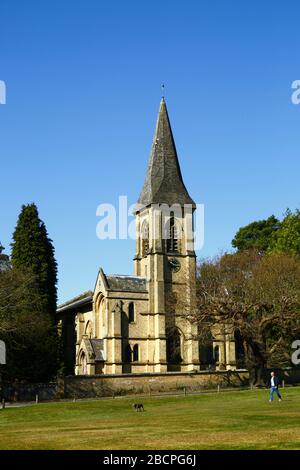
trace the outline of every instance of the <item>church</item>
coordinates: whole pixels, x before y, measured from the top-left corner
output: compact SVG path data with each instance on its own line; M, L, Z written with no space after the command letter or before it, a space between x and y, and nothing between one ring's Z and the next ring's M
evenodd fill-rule
M234 337L214 335L209 348L200 346L198 335L198 326L188 320L188 314L196 309L196 255L194 249L193 218L196 205L184 185L165 100L162 97L144 183L135 209L136 227L136 251L134 259L134 275L108 275L100 268L93 291L88 291L58 307L64 347L66 374L88 375L136 373L163 373L175 371L190 372L210 368L236 369L236 349Z

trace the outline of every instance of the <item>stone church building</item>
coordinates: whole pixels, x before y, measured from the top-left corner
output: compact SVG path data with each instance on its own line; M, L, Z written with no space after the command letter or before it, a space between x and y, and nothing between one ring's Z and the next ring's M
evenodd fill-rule
M184 184L164 97L161 102L145 180L135 209L136 225L136 253L134 259L134 275L108 275L100 268L94 290L85 293L58 307L58 314L61 320L65 357L66 373L83 375L135 373L163 373L169 371L193 371L208 368L236 368L236 346L233 336L221 337L217 335L212 339L210 347L202 347L197 337L197 326L189 322L186 314L195 310L196 264L193 235L193 216L196 206Z

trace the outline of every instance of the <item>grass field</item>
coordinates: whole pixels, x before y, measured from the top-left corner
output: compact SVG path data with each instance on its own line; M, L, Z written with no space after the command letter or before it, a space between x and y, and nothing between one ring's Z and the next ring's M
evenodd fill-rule
M268 403L268 391L264 390L209 393L195 396L148 398L135 400L144 403L145 412L137 413L130 408L135 398L80 401L76 402L60 402L34 405L21 408L9 408L0 411L0 449L181 449L300 449L300 388L287 388L282 391L284 401Z

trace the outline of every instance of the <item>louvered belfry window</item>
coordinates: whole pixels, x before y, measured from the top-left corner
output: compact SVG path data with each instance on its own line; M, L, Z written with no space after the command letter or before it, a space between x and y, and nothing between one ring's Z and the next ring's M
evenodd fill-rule
M144 221L142 225L141 235L142 237L142 256L146 256L149 252L149 225L147 221Z
M167 241L167 252L172 253L178 253L178 236L176 224L175 219L173 215L171 215L169 222L169 228L168 226L169 231Z
M134 302L130 302L128 309L128 319L129 323L131 323L135 321Z

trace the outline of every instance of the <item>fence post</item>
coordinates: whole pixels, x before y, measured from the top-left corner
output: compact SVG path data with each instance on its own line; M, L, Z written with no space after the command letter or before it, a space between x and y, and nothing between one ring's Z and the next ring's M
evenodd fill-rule
M35 399L36 404L40 403L39 402L39 396L37 393Z
M283 378L282 383L282 388L285 388L285 381Z
M217 391L219 394L220 390L220 385L218 384Z
M151 386L149 384L149 397L151 397Z
M184 387L184 396L186 396L186 387Z
M3 398L2 401L2 409L5 409L5 398Z

